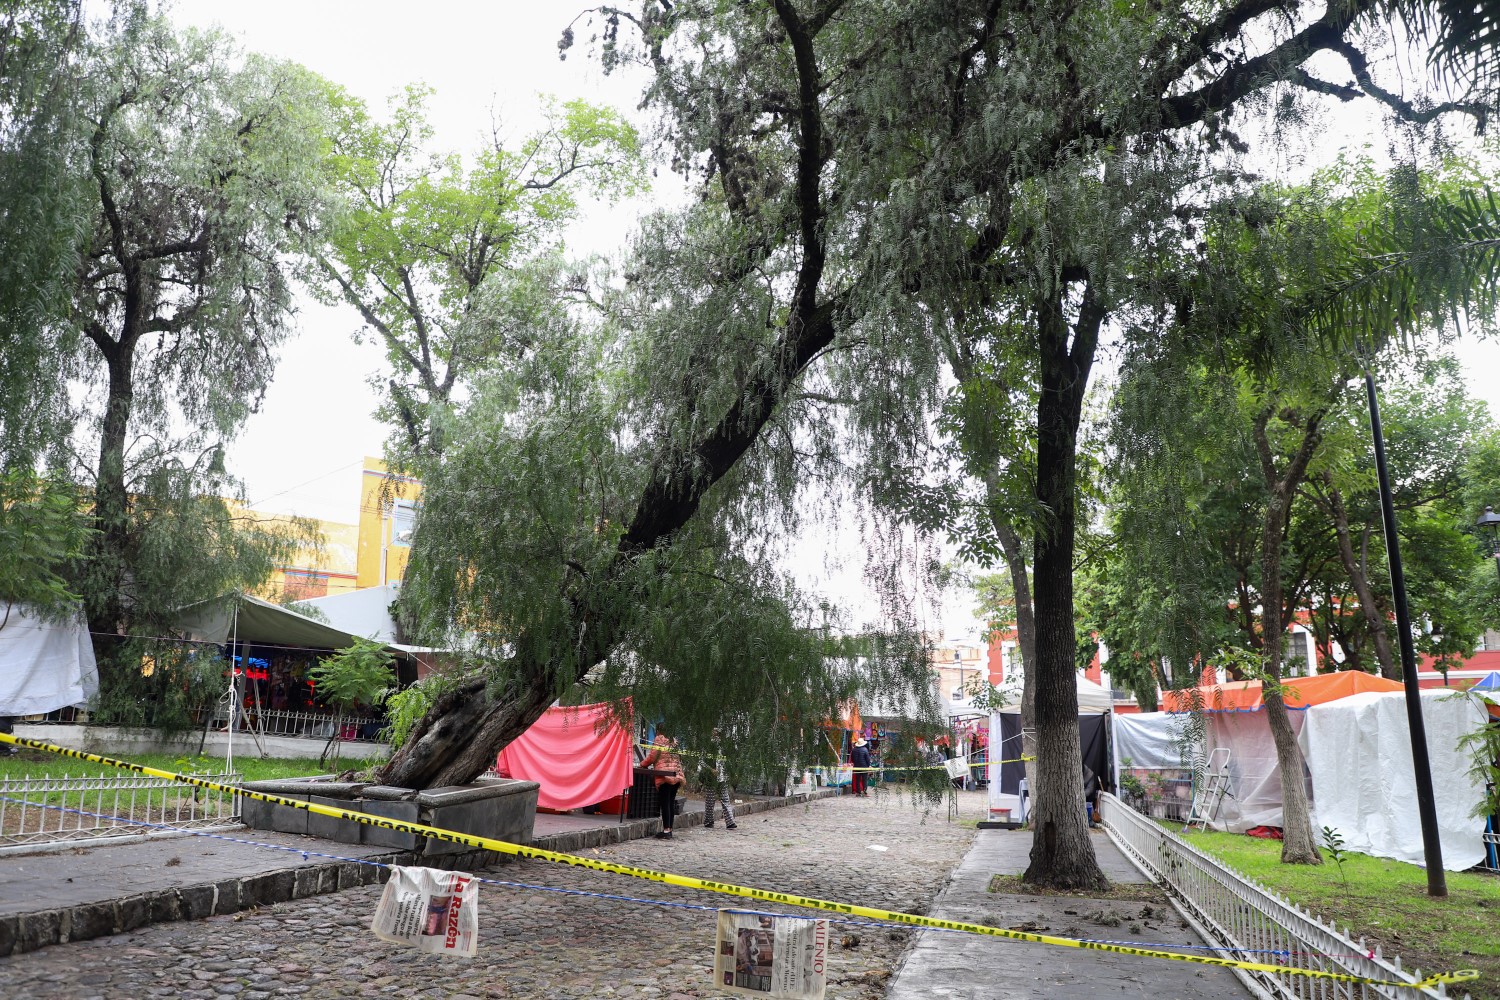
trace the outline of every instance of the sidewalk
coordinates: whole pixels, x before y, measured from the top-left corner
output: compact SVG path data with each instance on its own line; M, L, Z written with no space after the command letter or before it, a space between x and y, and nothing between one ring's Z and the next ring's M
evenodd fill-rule
M381 881L382 869L371 864L422 864L473 871L507 857L485 850L418 859L404 852L239 827L202 836L172 836L116 846L86 846L62 852L0 857L0 958L53 944L118 934L154 923L201 919ZM653 836L660 828L659 818L628 820L609 815L561 815L537 813L531 846L567 853ZM734 808L739 817L805 801L809 798L746 798ZM702 800L688 799L678 823L702 824ZM271 851L234 840L286 848ZM810 798L820 798L837 793L824 789Z
M1249 994L1230 969L1001 939L976 939L970 935L922 930L890 984L886 1000L976 1000L1004 995L1009 1000L1049 997L1207 998L1211 1000L1244 1000ZM980 830L971 848L932 907L930 916L1069 937L1119 941L1141 947L1204 944L1168 905L1066 896L1004 895L987 891L992 874L1021 874L1029 864L1030 831ZM1094 848L1109 880L1116 883L1148 882L1102 831L1094 834Z

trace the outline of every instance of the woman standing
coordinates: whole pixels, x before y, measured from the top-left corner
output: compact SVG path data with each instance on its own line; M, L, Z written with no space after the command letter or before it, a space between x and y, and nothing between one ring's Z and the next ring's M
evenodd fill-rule
M672 828L676 810L676 798L678 790L685 782L682 765L679 757L671 751L672 741L665 733L658 732L653 741L653 748L640 765L644 768L654 768L665 773L655 776L654 781L657 790L662 819L662 831L655 836L659 839L672 839Z
M851 758L852 772L851 776L852 794L859 796L867 796L867 784L871 766L871 756L867 742L862 736L856 736L852 743L851 750Z

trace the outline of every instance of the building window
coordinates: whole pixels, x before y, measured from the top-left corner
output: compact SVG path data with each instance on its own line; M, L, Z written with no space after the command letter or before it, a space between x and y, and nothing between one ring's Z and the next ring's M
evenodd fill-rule
M1286 654L1285 675L1289 677L1307 676L1316 673L1316 664L1315 641L1312 633L1301 628L1288 631Z
M410 547L415 527L417 510L415 502L403 500L395 500L392 505L391 516L392 520L390 545L394 547Z

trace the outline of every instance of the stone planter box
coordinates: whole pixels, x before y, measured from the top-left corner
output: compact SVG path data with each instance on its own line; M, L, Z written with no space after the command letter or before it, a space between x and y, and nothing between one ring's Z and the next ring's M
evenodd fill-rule
M246 782L246 789L317 804L482 836L524 845L532 840L539 786L536 782L493 778L467 785L418 790L372 784L335 782L318 779L295 779ZM463 845L352 821L319 815L286 806L244 798L241 809L242 821L252 828L307 835L345 843L388 847L433 856L474 850Z

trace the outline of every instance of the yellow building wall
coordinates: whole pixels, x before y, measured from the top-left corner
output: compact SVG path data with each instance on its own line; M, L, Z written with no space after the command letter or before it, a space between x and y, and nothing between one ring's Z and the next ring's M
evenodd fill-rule
M287 565L277 567L264 585L257 589L256 595L276 602L285 598L298 600L351 591L356 588L357 525L318 520L314 522L319 535L319 545L302 548ZM275 521L283 516L241 508L241 514L263 522Z
M356 585L360 589L400 582L404 576L410 552L409 532L415 521L415 507L421 495L421 484L413 479L388 472L386 464L378 459L365 457L357 534Z

